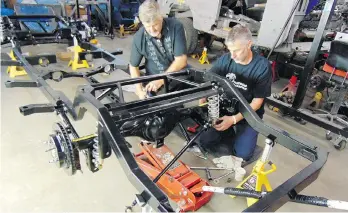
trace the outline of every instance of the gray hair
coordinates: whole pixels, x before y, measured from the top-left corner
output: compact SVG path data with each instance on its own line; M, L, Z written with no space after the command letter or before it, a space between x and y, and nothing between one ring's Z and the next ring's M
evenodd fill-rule
M237 40L243 40L246 42L250 41L252 40L252 36L251 32L249 28L239 24L235 26L234 26L230 32L229 33L226 39L225 38L225 43L233 43Z
M141 22L146 23L151 23L157 20L162 17L160 10L159 5L156 0L146 0L140 5L139 10L139 18Z

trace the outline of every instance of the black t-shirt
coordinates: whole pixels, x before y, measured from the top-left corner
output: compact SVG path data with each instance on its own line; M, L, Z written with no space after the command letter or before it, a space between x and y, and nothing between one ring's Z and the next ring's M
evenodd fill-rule
M253 53L253 57L250 63L246 65L242 65L237 63L232 59L230 53L224 55L217 60L213 66L210 71L227 78L231 81L235 87L239 90L246 100L250 103L255 98L265 98L271 95L272 73L270 64L268 60L254 52ZM259 116L262 117L264 113L264 102L261 107L256 111Z
M172 18L164 18L162 30L162 35L161 39L159 39L152 37L145 31L144 27L141 27L134 36L132 47L130 60L130 64L135 67L138 67L142 60L144 56L145 58L146 75L158 74L166 71L173 61L175 56L181 56L187 54L186 39L184 29L182 24L178 21Z

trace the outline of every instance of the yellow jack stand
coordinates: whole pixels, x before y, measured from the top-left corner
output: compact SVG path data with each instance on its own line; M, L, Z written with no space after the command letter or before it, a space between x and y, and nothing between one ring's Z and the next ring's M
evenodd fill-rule
M125 31L123 23L121 26L120 24L120 28L118 34L119 32L119 37L122 38L126 37L125 36Z
M321 99L322 101L323 95L321 92L316 92L314 97L310 102L308 108L313 109L318 109L320 104Z
M14 78L18 76L20 76L27 75L27 74L24 68L23 67L15 66L8 66L7 70L7 74L8 73L10 78ZM13 51L11 51L9 55L9 56L13 61L17 61L14 55Z
M205 63L210 64L207 56L207 49L205 46L202 53L202 55L199 60L200 63L203 64Z
M98 40L97 39L93 39L89 41L91 42L89 43L96 45L98 44Z
M139 23L140 22L135 21L134 24L133 24L128 27L124 27L124 25L119 25L119 30L117 30L117 36L120 38L125 38L127 34L128 35L133 34L137 31Z
M138 27L139 23L140 22L135 21L135 23L130 26L129 27L130 30L132 31L136 31Z
M264 186L267 192L273 191L272 190L272 189L268 179L267 176L268 175L276 170L276 166L270 161L268 161L268 159L274 143L273 141L267 138L266 141L266 145L263 152L261 159L259 159L253 169L252 173L240 183L237 187L237 188L254 190L259 192L264 191L262 188ZM252 205L258 201L258 199L252 198L247 198L247 203L248 207ZM271 165L272 169L265 171L265 167L267 163L268 164ZM232 199L233 198L237 197L231 195Z
M73 56L72 60L70 60L68 66L72 66L72 70L74 70L74 71L80 68L88 68L90 67L87 61L85 60L81 60L81 64L79 58L79 53L82 52L83 52L83 50L77 43L77 41L75 37L72 39L74 39Z

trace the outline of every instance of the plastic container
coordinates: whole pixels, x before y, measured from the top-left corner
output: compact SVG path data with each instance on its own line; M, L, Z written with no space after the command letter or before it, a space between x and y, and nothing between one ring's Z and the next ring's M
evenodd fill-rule
M244 168L240 167L241 168L236 168L235 171L235 180L238 181L243 181L246 173L246 170Z
M235 157L237 156L232 156L233 161L234 165L233 169L234 168L238 168L242 167L243 158Z

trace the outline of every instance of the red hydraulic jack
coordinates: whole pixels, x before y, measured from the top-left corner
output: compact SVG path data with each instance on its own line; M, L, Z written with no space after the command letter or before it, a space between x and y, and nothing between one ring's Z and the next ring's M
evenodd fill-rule
M292 93L295 94L296 92L296 87L297 79L298 79L297 75L293 75L290 79L288 85L287 85L283 88L281 92L282 92L282 93L287 91Z
M158 181L157 184L167 195L171 199L178 204L181 212L195 211L202 207L205 204L210 201L213 193L209 192L204 192L202 189L203 186L208 186L210 185L181 161L176 161ZM136 155L136 160L139 166L152 180L155 179L166 166L175 156L165 144L158 148L154 148L153 143L140 143L140 147L142 152Z
M278 93L276 93L272 94L272 97L278 100L280 100L286 103L291 104L293 101L294 97L296 93L296 85L298 77L295 73L290 79L288 84ZM277 112L279 109L272 106L269 106L270 109Z
M212 192L204 192L202 188L204 186L210 186L207 181L203 180L199 175L194 172L186 165L178 159L186 150L189 146L198 136L203 131L201 131L176 155L164 144L158 147L155 146L154 143L142 142L139 145L141 149L141 152L134 156L139 166L158 186L170 199L177 203L180 209L180 212L195 211L197 210L210 201L213 194Z
M198 129L200 125L198 124L197 124L194 126L187 127L187 131L191 132L192 133L196 133L197 129L197 127Z
M297 82L298 78L298 73L294 73L290 79L288 84L282 89L280 93L276 93L272 94L272 97L278 100L280 100L288 104L292 104L294 100L297 88L296 87ZM303 125L307 124L306 123L306 121L299 117L293 117L293 119ZM270 105L267 106L272 110L276 112L280 112L281 114L286 115L280 109Z

